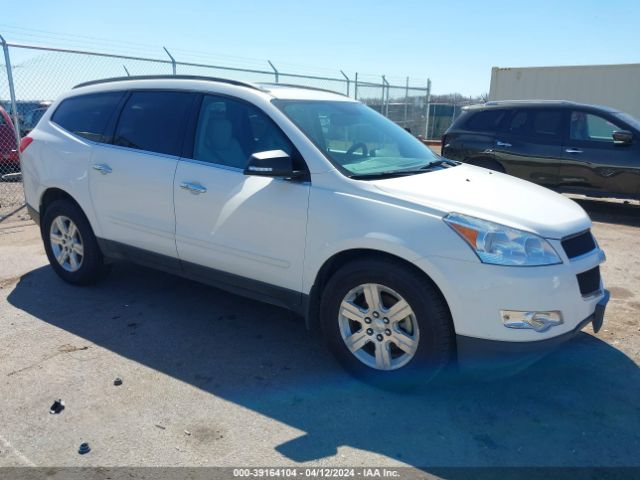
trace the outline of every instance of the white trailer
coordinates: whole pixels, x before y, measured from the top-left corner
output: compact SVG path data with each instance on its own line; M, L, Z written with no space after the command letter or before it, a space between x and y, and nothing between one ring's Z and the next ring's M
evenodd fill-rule
M489 100L505 100L542 99L567 100L590 104L605 105L630 114L640 119L640 64L611 65L509 68L492 67Z

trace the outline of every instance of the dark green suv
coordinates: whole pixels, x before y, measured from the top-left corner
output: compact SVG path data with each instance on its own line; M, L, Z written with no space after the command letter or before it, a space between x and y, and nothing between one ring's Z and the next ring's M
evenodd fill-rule
M603 197L640 198L640 122L632 116L610 108L563 101L492 101L484 104L467 107L442 138L442 155L448 158L496 170L561 191Z

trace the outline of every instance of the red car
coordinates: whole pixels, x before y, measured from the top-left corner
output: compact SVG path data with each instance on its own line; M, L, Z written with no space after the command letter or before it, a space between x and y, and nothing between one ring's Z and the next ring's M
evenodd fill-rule
M11 173L19 172L20 168L18 148L16 136L14 127L10 117L4 108L0 107L0 177L6 174Z

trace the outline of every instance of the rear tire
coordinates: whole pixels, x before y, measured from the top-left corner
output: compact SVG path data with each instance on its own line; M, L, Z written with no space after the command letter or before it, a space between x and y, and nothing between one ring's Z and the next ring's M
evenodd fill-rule
M46 254L53 269L66 282L77 285L86 285L94 283L101 278L105 270L102 253L100 250L90 224L81 209L74 203L64 198L53 202L46 207L41 226L41 232Z
M330 349L341 364L351 373L369 383L388 389L410 389L427 383L441 371L450 361L454 347L454 336L449 308L437 287L426 277L392 260L377 259L373 260L358 260L345 265L333 275L325 286L321 301L320 316L323 333ZM368 298L372 298L373 308L369 306Z

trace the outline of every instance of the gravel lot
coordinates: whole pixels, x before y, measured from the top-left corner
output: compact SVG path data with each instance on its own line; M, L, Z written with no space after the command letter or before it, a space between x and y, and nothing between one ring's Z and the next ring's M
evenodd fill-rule
M463 379L451 374L423 393L393 394L362 385L343 373L324 348L316 334L307 332L301 319L284 310L250 301L180 278L129 265L115 265L110 276L97 286L77 289L60 281L48 266L36 226L15 216L0 224L0 466L36 465L41 466L280 466L291 465L338 466L413 466L439 476L439 466L640 466L640 213L639 205L580 200L595 221L593 230L609 258L601 270L612 295L602 331L595 337L589 329L561 349L513 378L492 382ZM59 397L67 403L60 415L49 415L49 406ZM81 442L89 442L93 451L86 455L76 453ZM123 385L114 387L114 378L122 377Z
M19 207L24 204L24 194L22 182L18 182L0 181L0 218L9 214L14 211ZM0 167L0 175L3 173Z

